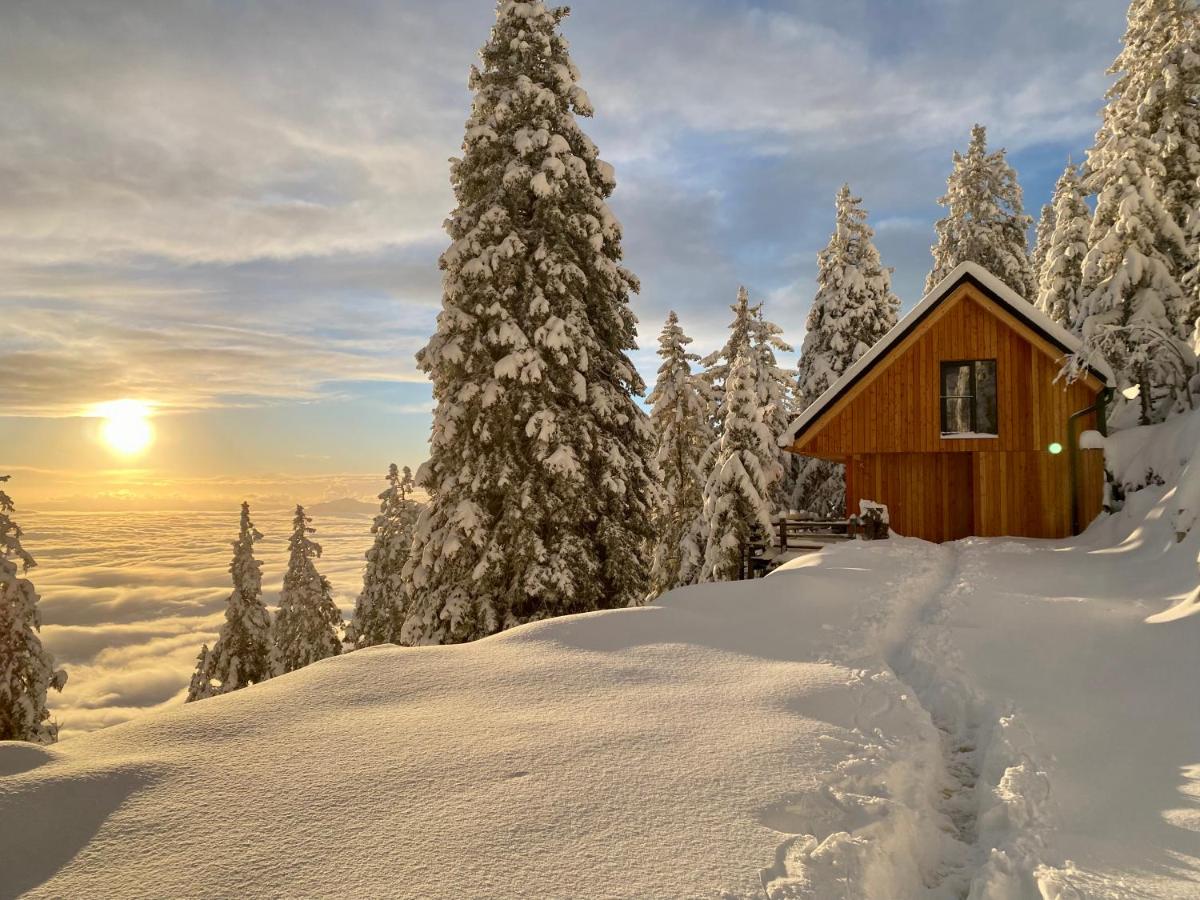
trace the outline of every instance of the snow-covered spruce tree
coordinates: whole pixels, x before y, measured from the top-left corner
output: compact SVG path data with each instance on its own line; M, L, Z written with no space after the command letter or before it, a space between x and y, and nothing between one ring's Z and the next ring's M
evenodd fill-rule
M229 570L232 577L233 589L227 601L225 620L220 628L217 640L211 649L201 654L193 681L197 696L189 689L189 701L232 691L268 680L273 674L271 629L270 614L261 599L261 563L254 558L253 545L263 537L251 522L249 503L243 502L241 506L239 536L232 544L233 556ZM211 685L205 689L204 681Z
M302 506L297 505L293 522L293 532L289 540L289 563L283 581L278 612L273 626L275 668L278 675L293 671L317 661L341 653L341 644L337 632L341 622L341 615L333 600L330 583L317 571L314 560L321 556L321 546L308 536L315 532Z
M221 693L219 684L214 683L212 668L212 654L206 642L197 658L197 664L190 681L185 702L191 702L207 698Z
M1052 202L1054 227L1048 242L1041 267L1038 271L1039 287L1036 306L1055 321L1067 328L1073 327L1079 307L1079 294L1082 278L1082 264L1088 250L1087 241L1091 217L1077 167L1069 163L1056 184Z
M734 303L730 308L735 316L730 324L728 337L722 348L701 359L702 371L700 376L708 386L708 396L713 427L719 433L723 426L719 418L720 403L724 384L728 377L734 361L743 350L750 345L755 309L750 306L748 291L744 286L740 286Z
M1055 205L1052 197L1051 202L1043 205L1036 225L1034 246L1030 256L1030 266L1035 289L1034 297L1040 288L1040 278L1055 226Z
M404 566L409 557L419 505L412 498L415 487L411 471L407 466L401 470L393 462L387 474L388 487L379 495L380 511L372 524L373 545L367 552L362 588L345 639L357 649L387 643L399 643L408 594L403 577Z
M1032 301L1037 293L1028 253L1027 230L1032 219L1023 212L1022 194L1015 171L1008 165L1003 149L989 153L986 147L986 128L976 123L972 130L970 144L965 155L955 151L947 192L939 201L949 212L935 224L937 241L932 250L934 265L926 279L927 293L960 263L971 261L983 266L1022 296Z
M1187 229L1200 205L1200 13L1194 0L1131 0L1122 49L1107 72L1119 76L1106 94L1107 101L1093 148L1088 155L1088 186L1097 195L1110 180L1121 177L1120 159L1128 152L1153 155L1162 165L1142 169L1178 228ZM1182 271L1194 264L1189 253L1173 260L1173 270ZM1146 144L1131 148L1130 138L1144 140Z
M412 591L402 636L406 645L468 641L530 620L640 602L648 592L647 566L641 553L651 537L650 518L656 488L651 470L652 430L634 398L644 387L626 352L635 347L635 319L627 301L638 280L621 265L621 229L605 202L615 186L614 174L575 120L593 112L558 28L568 11L538 2L500 1L494 28L469 82L475 96L460 160L453 161L451 177L458 205L446 224L453 242L443 256L443 305L436 332L417 359L432 381L436 404L429 459L417 476L431 496L419 519L406 575Z
M702 513L704 476L699 467L700 460L713 438L709 421L708 385L692 372L691 364L700 358L686 349L693 340L683 332L676 313L671 311L661 332L658 354L662 359L656 384L648 399L652 406L651 419L656 441L654 461L660 489L653 520L654 530L649 596L653 598L676 587L694 582L703 562L705 548L693 530L693 525Z
M793 417L795 384L792 372L778 365L776 352L791 353L794 348L782 339L782 328L764 318L761 302L754 309L750 331L750 348L756 356L756 374L759 380L756 392L762 407L761 419L774 439L778 458L778 473L770 489L771 506L775 512L782 513L788 510L793 492L796 469L796 457L785 449L778 447L777 439L785 430Z
M798 365L796 397L798 412L808 407L896 324L900 302L891 289L891 269L882 265L861 199L853 196L848 185L843 185L835 200L835 229L827 245L818 255L818 289L807 320L807 330ZM792 502L795 507L819 515L842 515L845 503L844 474L842 466L822 459L800 458Z
M37 564L23 547L21 527L10 517L15 507L9 495L0 489L0 739L52 743L57 740L58 726L50 721L46 701L48 689L62 690L67 680L66 671L55 669L53 657L43 648L39 635L41 624L38 603L39 598L31 582L22 575ZM7 482L11 476L0 476L0 483Z
M1142 425L1160 421L1173 409L1192 406L1188 385L1197 365L1183 313L1190 301L1172 265L1172 250L1182 252L1185 237L1165 208L1147 172L1161 170L1161 161L1150 153L1144 139L1128 138L1126 155L1108 163L1106 171L1111 177L1100 191L1089 237L1090 249L1082 264L1081 300L1075 323L1084 343L1084 362L1097 355L1107 360L1116 377L1119 391L1138 385L1138 416Z
M701 466L709 473L705 484L703 514L706 538L705 558L699 581L731 580L737 577L742 547L749 541L757 526L769 535L771 527L771 491L773 483L780 477L777 440L762 419L766 406L758 392L762 380L757 372L758 360L752 348L747 347L734 358L721 397L721 416L724 426L722 434L710 447Z
M1083 293L1076 323L1087 346L1086 355L1104 355L1115 371L1121 387L1139 384L1138 413L1141 423L1159 421L1173 409L1190 406L1189 380L1195 373L1194 329L1199 309L1196 292L1184 289L1196 260L1200 197L1200 57L1196 7L1190 0L1136 0L1130 5L1123 49L1108 71L1119 76L1108 92L1102 124L1087 160L1087 187L1098 199L1089 234L1089 252L1083 266Z
M782 433L789 422L793 409L793 380L791 374L777 365L776 352L792 352L792 347L781 338L782 328L764 318L762 302L751 306L747 289L741 285L731 310L735 315L729 326L729 335L723 347L702 359L704 368L701 377L708 386L710 415L716 436L724 432L724 411L723 394L735 360L742 354L753 355L754 391L762 406L760 417L768 429L777 435ZM789 453L779 449L778 473L768 491L773 508L785 510L790 499L794 463Z

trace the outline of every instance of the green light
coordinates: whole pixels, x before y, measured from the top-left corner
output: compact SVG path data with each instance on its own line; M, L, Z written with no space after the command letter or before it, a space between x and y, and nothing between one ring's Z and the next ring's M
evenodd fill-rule
M1057 455L1061 453L1063 449L1063 447L1060 443L1056 442L1052 442L1047 448L1050 454Z

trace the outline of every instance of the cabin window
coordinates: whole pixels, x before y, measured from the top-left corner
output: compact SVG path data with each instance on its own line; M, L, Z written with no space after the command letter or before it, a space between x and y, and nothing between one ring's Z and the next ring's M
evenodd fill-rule
M941 363L941 430L943 435L963 435L968 434L997 435L996 360L967 360Z

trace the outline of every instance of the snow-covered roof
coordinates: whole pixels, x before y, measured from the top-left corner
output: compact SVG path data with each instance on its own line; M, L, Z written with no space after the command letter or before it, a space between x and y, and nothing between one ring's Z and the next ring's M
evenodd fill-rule
M1083 349L1080 339L1057 323L1019 295L984 267L972 262L962 262L944 278L903 318L835 382L797 417L779 438L779 445L786 447L794 443L798 434L814 421L912 329L919 322L963 282L973 282L982 292L1068 354L1073 354ZM1089 370L1101 382L1111 385L1113 378L1104 363L1099 362Z

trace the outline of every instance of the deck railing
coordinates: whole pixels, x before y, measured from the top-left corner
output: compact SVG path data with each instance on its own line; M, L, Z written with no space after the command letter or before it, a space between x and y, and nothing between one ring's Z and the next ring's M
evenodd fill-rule
M771 570L783 554L798 550L818 550L829 544L857 538L870 540L888 537L887 523L875 513L843 519L805 519L786 516L776 517L770 537L760 528L756 529L750 541L742 546L739 561L739 580L760 577Z

